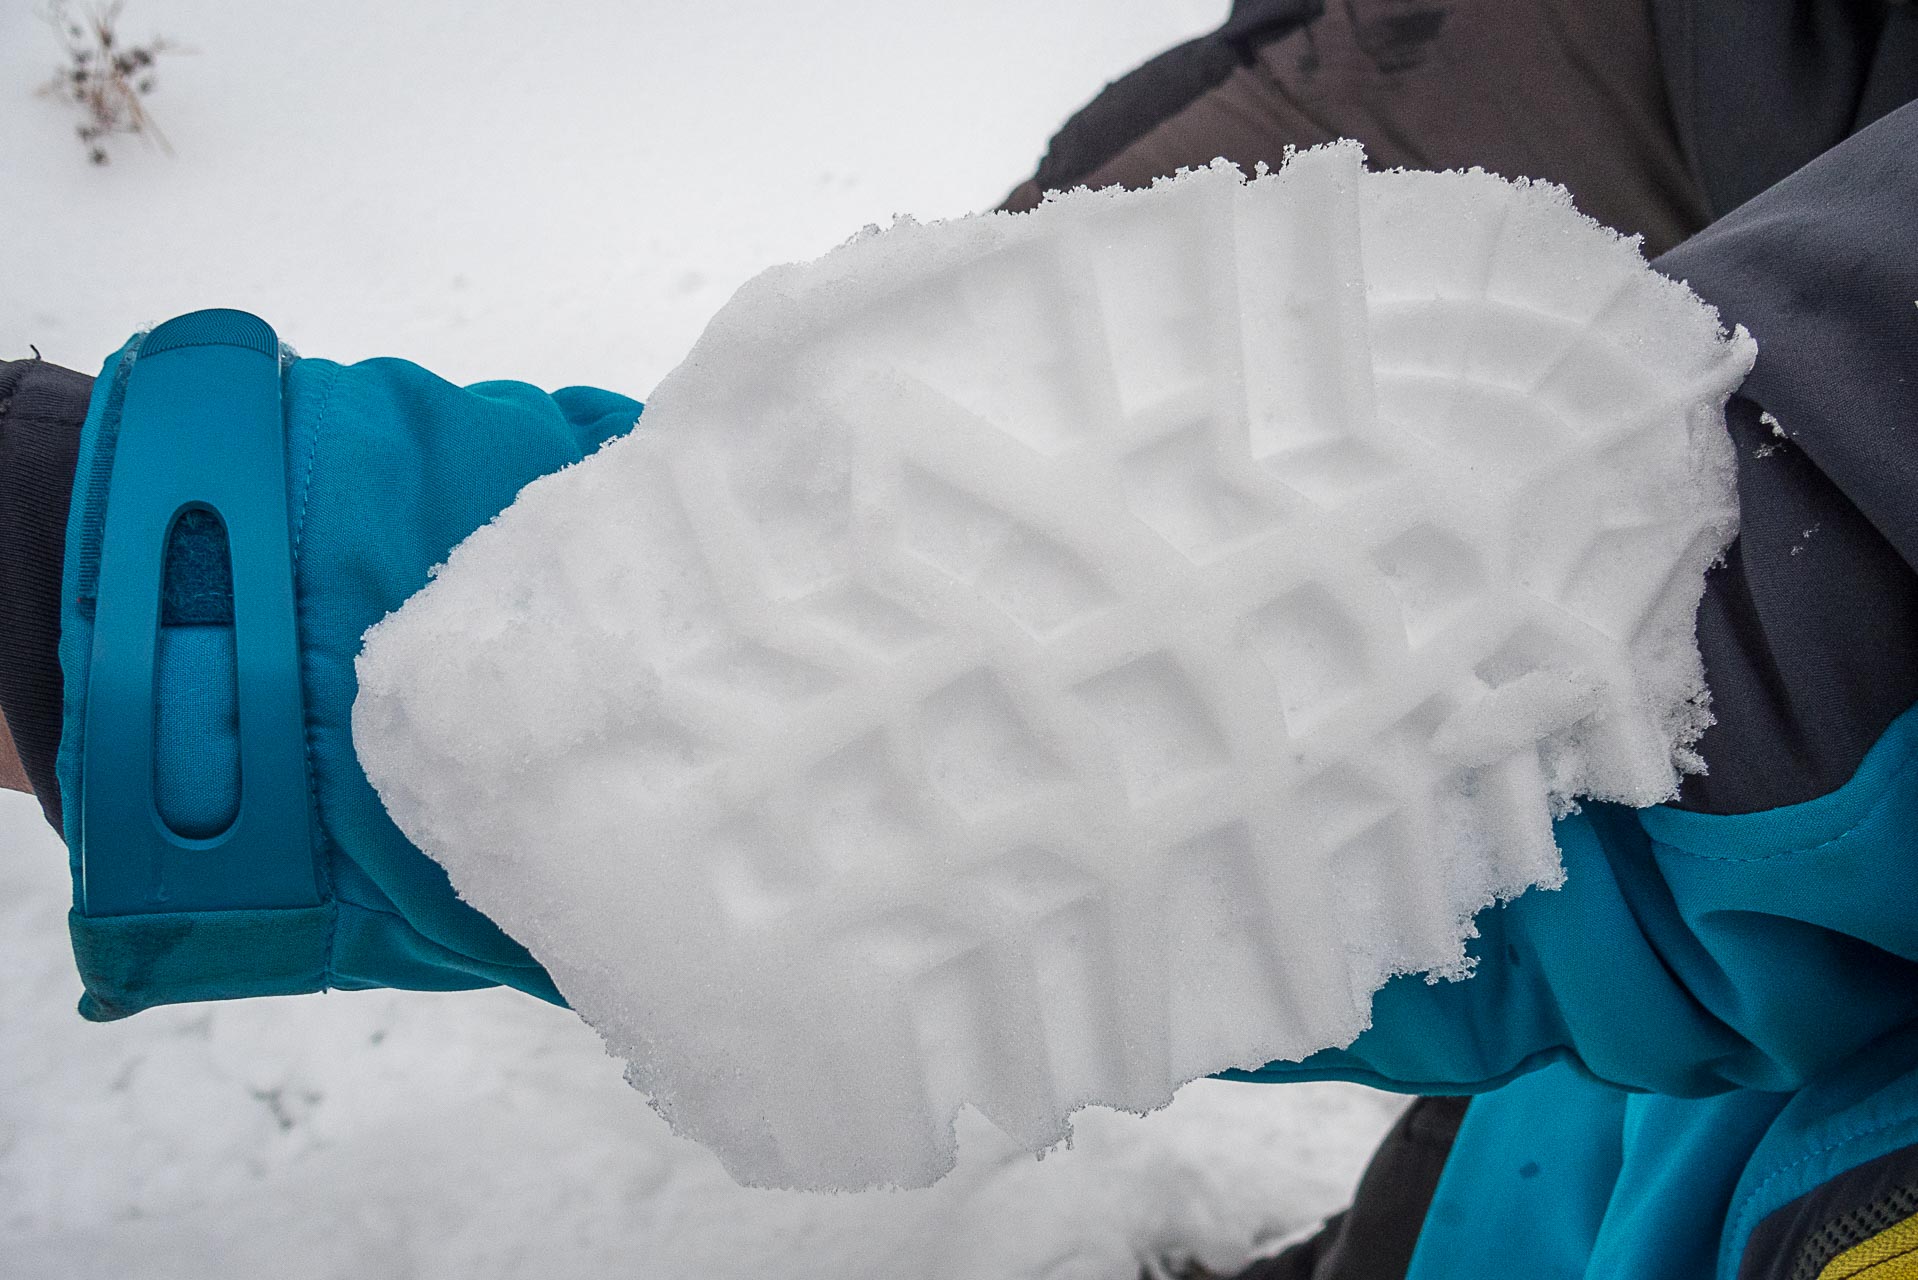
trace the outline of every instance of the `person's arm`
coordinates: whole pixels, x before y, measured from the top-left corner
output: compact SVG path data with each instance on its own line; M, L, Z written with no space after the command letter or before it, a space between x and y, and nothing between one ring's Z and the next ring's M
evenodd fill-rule
M1918 1010L1918 926L1881 887L1910 880L1918 792L1906 770L1918 735L1893 725L1918 691L1917 514L1900 505L1914 485L1899 431L1918 416L1913 368L1918 268L1899 251L1918 193L1918 112L1907 108L1660 262L1759 336L1760 366L1731 413L1746 511L1746 536L1710 582L1700 632L1720 723L1703 748L1714 769L1675 807L1643 814L1596 805L1560 824L1569 884L1483 914L1476 979L1437 986L1401 979L1380 995L1373 1030L1349 1048L1263 1075L1335 1075L1433 1092L1485 1088L1541 1062L1568 1057L1613 1083L1674 1093L1790 1085ZM327 937L366 946L287 986L510 982L555 999L526 953L453 895L444 875L394 830L352 756L348 716L360 633L413 592L453 544L506 505L522 483L574 460L631 422L639 406L609 393L490 384L461 391L402 361L343 366L302 359L284 374L294 497L305 514L298 567L319 807L334 881L354 924ZM115 1009L222 994L217 985L160 985L117 995ZM1782 420L1790 442L1774 439L1769 416Z
M33 787L21 763L10 732L6 725L4 717L0 717L0 788L33 794Z
M76 445L87 410L93 379L37 357L0 361L0 785L36 794L49 824L61 830L60 800L53 782L62 716L62 693L58 656L60 576Z
M419 588L452 546L504 508L527 482L577 461L636 422L640 404L613 392L571 387L550 394L521 383L497 382L461 389L406 361L289 360L279 372L304 724L293 726L309 775L319 905L295 910L257 910L242 876L221 909L89 913L80 881L70 922L87 1018L114 1019L160 1003L378 986L444 990L506 984L558 1003L550 978L518 945L454 894L443 872L394 829L357 766L348 723L359 634ZM0 698L24 774L53 823L82 856L111 857L111 836L75 827L97 581L98 529L104 527L125 378L146 334L109 359L100 382L36 360L0 364ZM234 608L227 548L214 523L183 520L168 546L156 675L155 802L182 834L214 834L237 811L239 742L231 682Z

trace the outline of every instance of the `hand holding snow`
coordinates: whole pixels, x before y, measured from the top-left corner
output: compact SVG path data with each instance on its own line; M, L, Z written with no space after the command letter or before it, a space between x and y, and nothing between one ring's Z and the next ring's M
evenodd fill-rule
M1037 210L871 234L812 264L769 271L740 291L650 403L642 428L578 466L532 484L413 600L367 635L354 728L361 759L396 821L474 903L530 948L678 1129L712 1147L741 1181L812 1187L926 1184L951 1166L953 1113L968 1101L1034 1150L1061 1140L1078 1106L1158 1107L1191 1078L1347 1043L1367 1024L1372 993L1395 972L1462 976L1471 915L1488 903L1560 877L1549 821L1580 795L1647 805L1669 796L1707 715L1692 622L1704 575L1737 523L1722 403L1752 362L1753 344L1550 187L1473 174L1367 173L1351 144L1320 148L1251 183L1221 166L1135 193L1073 193Z

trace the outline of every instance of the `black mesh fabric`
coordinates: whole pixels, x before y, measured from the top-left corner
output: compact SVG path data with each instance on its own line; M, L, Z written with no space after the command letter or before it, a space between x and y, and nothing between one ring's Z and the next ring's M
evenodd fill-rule
M1858 1165L1771 1213L1754 1228L1742 1256L1737 1280L1814 1280L1839 1255L1918 1213L1918 1147L1907 1147Z

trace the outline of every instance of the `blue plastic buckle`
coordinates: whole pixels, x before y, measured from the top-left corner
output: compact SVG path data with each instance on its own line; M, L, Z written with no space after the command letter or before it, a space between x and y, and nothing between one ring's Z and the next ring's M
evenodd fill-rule
M125 388L101 541L80 773L79 910L89 916L316 906L323 900L316 866L298 655L278 340L270 325L242 311L208 310L181 316L153 330L140 347ZM166 825L155 802L156 667L166 550L176 521L191 509L212 510L225 525L231 555L240 757L240 800L236 818L224 832L206 839L183 838Z

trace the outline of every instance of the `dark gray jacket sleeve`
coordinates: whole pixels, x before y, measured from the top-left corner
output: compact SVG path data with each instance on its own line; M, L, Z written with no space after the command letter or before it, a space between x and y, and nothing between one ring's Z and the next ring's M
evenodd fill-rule
M1687 781L1680 807L1715 813L1749 812L1800 802L1831 791L1848 779L1891 721L1918 702L1918 409L1918 105L1912 103L1851 138L1655 262L1659 270L1689 283L1731 323L1745 324L1760 344L1756 367L1727 411L1738 453L1741 532L1724 562L1709 577L1699 616L1699 638L1717 721L1698 745L1711 773Z
M80 428L86 414L93 379L43 360L0 361L0 705L22 763L48 821L60 832L62 816L55 770L62 720L62 684L58 656L60 597L67 515Z

